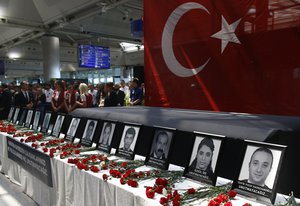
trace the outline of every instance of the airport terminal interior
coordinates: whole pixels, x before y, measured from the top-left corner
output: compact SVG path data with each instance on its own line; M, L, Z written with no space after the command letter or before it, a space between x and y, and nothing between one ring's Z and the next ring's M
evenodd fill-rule
M208 206L300 206L300 170L298 158L300 150L300 0L81 0L0 0L0 206Z

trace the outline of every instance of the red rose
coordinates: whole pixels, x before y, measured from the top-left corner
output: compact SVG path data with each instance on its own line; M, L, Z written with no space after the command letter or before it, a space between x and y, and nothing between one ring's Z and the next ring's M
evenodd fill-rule
M227 202L223 205L226 206L232 206L232 204L229 200L229 202Z
M126 168L127 166L127 162L122 162L122 167Z
M253 206L249 203L246 203L242 206Z
M53 158L55 156L53 155L55 154L51 153L49 154L50 158Z
M97 158L97 156L96 155L92 155L91 158L92 160Z
M43 152L45 153L49 151L48 150L47 148L43 148Z
M104 174L103 175L102 177L104 181L107 181L108 179L108 175Z
M160 200L160 204L163 205L167 203L168 203L168 201L165 197L161 197Z
M193 194L197 191L193 188L189 188L187 192L189 194Z
M60 143L64 143L64 139L62 139L61 138Z
M155 194L154 190L150 189L147 191L146 192L146 196L151 199L153 198Z
M236 196L237 192L235 190L232 190L228 191L227 195L231 198L234 198Z
M75 154L80 154L80 150L76 149L78 150L75 150Z
M44 146L45 146L45 143L42 143L39 145Z

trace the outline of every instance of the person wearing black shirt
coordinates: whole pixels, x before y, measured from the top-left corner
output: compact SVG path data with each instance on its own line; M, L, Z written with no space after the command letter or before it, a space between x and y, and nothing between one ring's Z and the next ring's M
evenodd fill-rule
M104 107L111 107L118 106L118 102L119 103L117 95L113 88L113 84L111 81L110 83L106 83L104 89L104 90L106 94L104 102Z
M118 105L120 106L124 106L125 102L125 94L124 92L120 90L120 86L119 84L115 84L115 91L118 98Z
M29 86L28 82L24 82L26 81L22 82L21 83L21 91L15 94L14 102L15 106L21 107L32 108L33 106L33 97L32 93L28 91L29 87Z

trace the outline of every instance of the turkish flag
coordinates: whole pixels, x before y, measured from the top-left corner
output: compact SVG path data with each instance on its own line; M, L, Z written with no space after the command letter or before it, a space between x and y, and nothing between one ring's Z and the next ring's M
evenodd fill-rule
M191 1L185 0L167 0L155 1L149 0L144 2L145 64L145 72L146 92L145 103L149 106L157 106L222 111L256 113L300 115L300 109L300 53L299 22L291 21L282 22L278 15L270 16L270 8L275 1L271 0L236 0L218 1L214 0L208 1L195 0ZM272 14L277 14L275 9Z

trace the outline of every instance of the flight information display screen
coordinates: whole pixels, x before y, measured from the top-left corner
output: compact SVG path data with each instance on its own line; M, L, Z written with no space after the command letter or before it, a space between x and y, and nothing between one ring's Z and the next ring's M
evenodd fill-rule
M91 45L80 45L79 48L79 67L94 68L110 69L110 51L108 47L104 47Z

